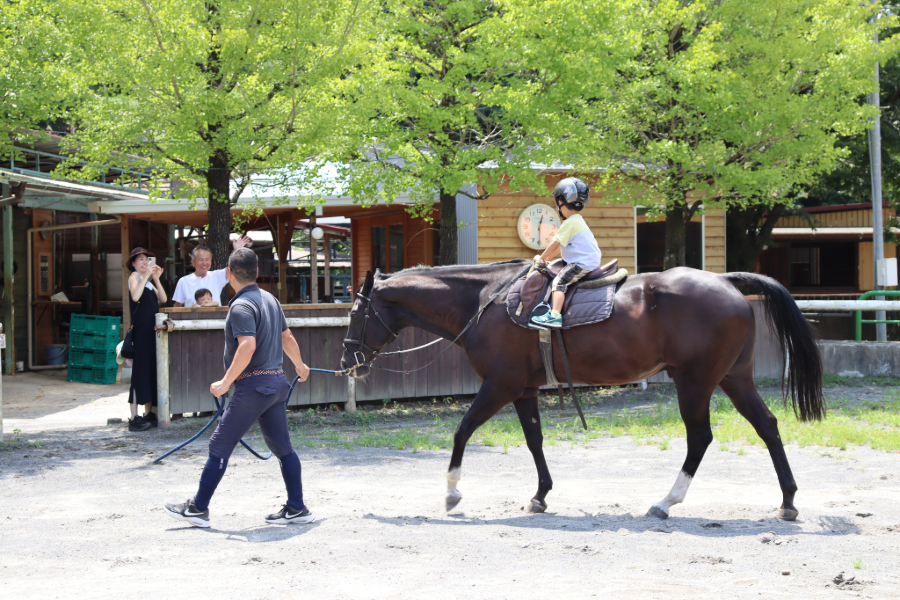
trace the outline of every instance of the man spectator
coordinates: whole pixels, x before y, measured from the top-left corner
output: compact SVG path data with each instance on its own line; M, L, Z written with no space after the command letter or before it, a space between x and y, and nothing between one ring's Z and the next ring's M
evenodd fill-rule
M220 301L222 289L228 284L225 269L210 271L212 263L212 254L209 248L202 246L197 246L191 253L191 263L196 272L181 278L178 282L173 297L174 307L198 307L199 305L195 300L195 292L200 289L206 289L211 292L214 301ZM244 235L232 242L233 250L248 246L250 240L249 236Z

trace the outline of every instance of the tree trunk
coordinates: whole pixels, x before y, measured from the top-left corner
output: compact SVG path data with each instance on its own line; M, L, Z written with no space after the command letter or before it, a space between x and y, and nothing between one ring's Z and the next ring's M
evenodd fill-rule
M686 216L687 208L683 197L679 200L669 199L667 203L665 226L664 270L686 265Z
M449 193L442 191L440 194L440 246L439 255L440 265L455 265L458 261L458 233L456 203L456 197L455 193Z
M232 224L230 212L230 198L229 194L231 175L227 157L224 151L217 151L209 160L210 168L207 173L207 183L209 191L208 204L208 227L207 242L212 254L212 270L225 268L231 251L229 240Z
M786 206L781 203L769 209L764 206L756 205L745 207L735 207L728 210L726 218L727 271L731 272L738 271L752 272L757 260L766 245L770 242L772 231L776 223L786 210ZM762 226L758 223L765 218Z

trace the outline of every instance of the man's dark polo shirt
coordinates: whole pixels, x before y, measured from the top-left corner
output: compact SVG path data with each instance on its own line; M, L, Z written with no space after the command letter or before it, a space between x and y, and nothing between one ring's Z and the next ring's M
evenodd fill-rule
M288 328L284 314L280 304L270 293L262 290L254 283L243 288L231 299L225 325L225 343L224 364L226 372L233 361L238 345L238 336L254 336L256 340L256 350L244 372L259 370L276 370L282 368L283 358L282 333Z

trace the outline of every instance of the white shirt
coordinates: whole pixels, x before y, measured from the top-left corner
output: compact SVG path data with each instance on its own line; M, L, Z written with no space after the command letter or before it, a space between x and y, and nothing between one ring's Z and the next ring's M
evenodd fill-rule
M219 302L222 290L228 282L226 276L225 268L220 270L208 271L205 277L199 277L194 273L181 278L177 283L176 289L173 296L173 301L180 303L186 307L192 307L195 301L195 292L200 289L206 289L212 292L213 302Z
M566 219L557 232L553 239L561 244L560 252L564 261L569 264L575 264L588 271L592 271L601 265L602 254L592 233L581 215L575 214Z

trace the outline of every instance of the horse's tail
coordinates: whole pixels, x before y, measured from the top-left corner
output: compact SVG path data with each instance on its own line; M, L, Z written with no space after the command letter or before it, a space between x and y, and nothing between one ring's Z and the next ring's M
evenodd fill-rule
M817 343L819 335L802 314L787 289L775 280L764 275L742 272L725 273L725 278L735 286L745 284L751 292L763 294L766 320L770 328L778 337L787 366L787 385L784 389L784 400L787 401L787 389L789 388L794 411L802 421L819 420L824 416L825 406L822 394L823 362L820 349Z

